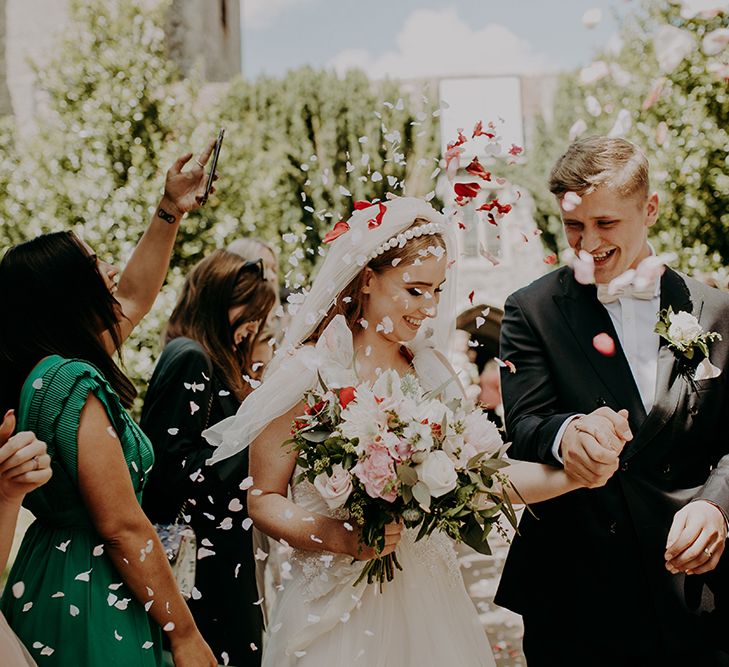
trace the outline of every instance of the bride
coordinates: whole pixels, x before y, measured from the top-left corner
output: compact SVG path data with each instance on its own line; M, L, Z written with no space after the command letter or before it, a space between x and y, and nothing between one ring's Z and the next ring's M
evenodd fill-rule
M281 444L290 437L292 422L303 413L303 394L318 385L318 375L330 389L375 380L381 372L394 368L401 376L413 372L426 390L444 386L452 396L462 391L444 354L455 328L456 248L453 224L421 199L400 198L355 211L348 223L337 223L331 247L310 290L291 322L282 347L260 387L245 400L236 415L212 427L204 435L218 447L212 461L223 459L251 444L248 513L260 531L294 548L283 582L285 586L271 613L262 667L313 667L346 665L443 667L446 663L471 667L495 665L488 641L463 583L451 539L438 532L415 543L415 532L391 523L386 530L386 545L382 555L395 551L403 569L381 587L357 579L366 562L377 554L359 544L359 533L338 510L331 511L313 485L306 480L295 483L296 454ZM514 463L505 470L528 503L541 501L578 487L562 470L531 463Z

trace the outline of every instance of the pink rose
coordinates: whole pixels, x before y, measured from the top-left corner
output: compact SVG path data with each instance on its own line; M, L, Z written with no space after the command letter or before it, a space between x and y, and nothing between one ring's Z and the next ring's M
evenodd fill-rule
M352 490L352 486L350 473L339 464L335 464L332 468L332 475L330 476L326 473L322 473L314 479L314 485L331 510L341 507L347 500Z
M393 460L384 444L372 443L367 448L368 455L355 465L352 472L364 486L368 495L373 498L380 498L393 503L397 496L396 484L397 480Z

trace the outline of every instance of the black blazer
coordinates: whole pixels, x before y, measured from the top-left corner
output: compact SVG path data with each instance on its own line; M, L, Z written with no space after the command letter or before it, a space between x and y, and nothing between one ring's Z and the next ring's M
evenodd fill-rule
M553 440L567 416L590 412L601 406L629 410L633 439L623 450L620 469L604 488L579 490L532 507L537 519L525 512L507 560L495 602L533 619L558 619L570 630L582 633L596 650L624 650L626 654L645 655L685 651L708 639L706 633L717 627L726 642L726 617L721 621L725 556L714 574L702 576L670 575L664 564L665 543L675 512L692 499L705 498L719 505L729 516L729 440L723 424L729 416L729 296L669 269L661 279L661 307L695 314L705 330L719 331L724 339L710 344L710 360L724 372L718 378L694 382L687 380L688 370L662 340L659 353L655 404L648 416L608 313L597 300L595 287L577 284L569 268L562 268L512 294L506 303L501 335L501 356L515 364L516 373L501 372L507 434L512 443L509 454L512 458L559 465L551 453ZM606 331L616 342L617 354L611 358L602 355L591 345L594 335Z
M187 338L176 338L165 347L153 374L143 406L141 426L152 442L155 454L155 462L143 495L143 508L153 522L174 522L184 502L188 501L185 511L196 534L198 544L216 552L197 561L195 585L202 597L187 601L196 623L222 665L222 652L227 652L230 666L259 666L262 648L261 641L263 623L256 585L251 526L244 530L243 523L247 516L246 493L238 487L248 474L248 454L246 450L214 466L204 465L215 449L200 436L204 428L236 413L239 403L219 379L207 354L197 342ZM210 545L200 544L207 539Z

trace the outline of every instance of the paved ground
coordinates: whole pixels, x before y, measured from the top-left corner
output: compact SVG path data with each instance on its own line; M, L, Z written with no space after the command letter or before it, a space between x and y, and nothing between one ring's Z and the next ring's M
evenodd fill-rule
M520 616L493 604L493 599L508 548L506 541L496 535L490 539L493 556L484 556L462 545L457 549L465 583L470 595L478 609L481 621L486 631L499 667L525 667L526 663L521 650L522 625Z

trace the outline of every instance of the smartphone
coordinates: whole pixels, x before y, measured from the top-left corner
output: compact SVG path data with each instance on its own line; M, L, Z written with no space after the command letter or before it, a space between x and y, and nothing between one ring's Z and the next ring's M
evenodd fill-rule
M201 205L203 205L207 202L209 194L213 185L214 181L217 164L225 132L225 128L221 128L218 135L214 148L210 170L204 193L201 200Z

